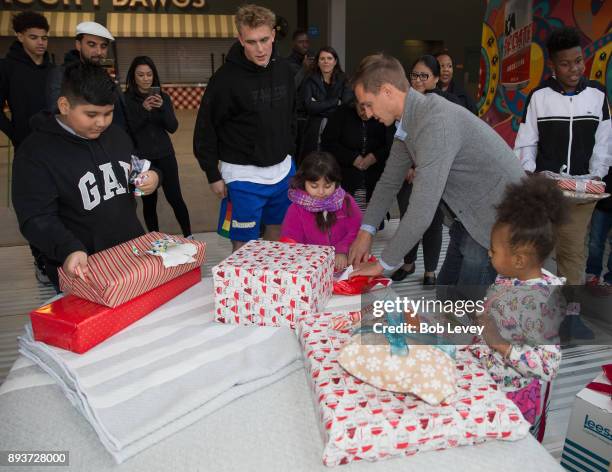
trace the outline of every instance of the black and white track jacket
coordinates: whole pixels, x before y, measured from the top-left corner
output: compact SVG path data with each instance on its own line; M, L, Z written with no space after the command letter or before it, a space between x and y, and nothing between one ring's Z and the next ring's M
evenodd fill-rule
M612 132L609 107L605 89L600 83L581 78L574 94L566 94L555 78L549 78L540 86L532 91L527 100L515 143L515 151L525 170L533 172L545 171L561 172L573 175L588 175L603 177L607 175L609 167L612 163Z

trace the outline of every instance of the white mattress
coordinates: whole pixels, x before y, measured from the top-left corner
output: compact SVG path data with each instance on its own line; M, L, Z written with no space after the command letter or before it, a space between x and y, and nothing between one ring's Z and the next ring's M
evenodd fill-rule
M21 356L0 390L0 450L49 450L70 452L70 467L52 470L93 471L205 471L209 472L240 471L329 471L321 462L323 443L309 385L303 369L294 372L274 384L242 397L121 464L117 465L101 444L94 430L70 403L48 375ZM517 442L494 441L479 445L418 454L410 457L373 463L358 463L337 467L338 471L389 472L412 470L432 472L467 471L499 472L508 471L562 471L561 467L536 440L530 436ZM333 298L327 309L354 308L360 297ZM17 467L14 471L21 472L31 468Z

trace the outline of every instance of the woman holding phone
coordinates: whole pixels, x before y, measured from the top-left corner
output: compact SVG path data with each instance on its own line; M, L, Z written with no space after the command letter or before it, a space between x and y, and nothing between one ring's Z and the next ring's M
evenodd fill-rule
M161 186L168 202L172 208L184 236L191 236L191 230L189 214L181 192L177 162L173 146L168 133L173 133L179 128L170 97L162 92L158 72L152 59L147 56L138 56L133 61L128 72L126 82L126 111L130 132L134 141L137 157L150 160L153 166L162 171L163 177ZM156 211L157 191L151 194L143 197L143 213L148 231L159 231L159 225Z

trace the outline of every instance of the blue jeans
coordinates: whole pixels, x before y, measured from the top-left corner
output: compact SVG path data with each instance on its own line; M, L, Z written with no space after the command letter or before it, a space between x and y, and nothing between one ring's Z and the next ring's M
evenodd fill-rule
M602 265L606 243L607 239L612 245L612 233L610 233L612 226L612 213L602 211L595 209L592 216L591 223L591 227L589 239L589 253L586 268L586 273L599 277L603 269ZM603 278L606 283L612 284L612 251L608 257L607 266L607 272Z
M449 230L450 240L445 259L438 277L438 286L461 286L454 290L443 289L438 291L438 298L455 298L459 296L464 296L468 299L483 298L488 286L495 282L496 272L490 262L488 250L475 241L459 221L455 221Z

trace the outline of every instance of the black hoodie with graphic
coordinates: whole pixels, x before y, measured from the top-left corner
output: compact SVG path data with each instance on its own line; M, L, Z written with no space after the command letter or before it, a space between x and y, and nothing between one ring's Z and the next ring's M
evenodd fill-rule
M45 108L45 97L44 92L48 73L52 66L50 62L48 53L44 54L42 64L38 65L28 55L19 41L14 41L10 47L8 54L0 63L0 108L7 100L11 113L11 119L0 109L0 130L6 134L17 148L30 132L29 120L34 115Z
M144 231L137 217L135 198L128 185L128 178L131 160L132 142L124 131L112 124L98 139L90 140L76 136L62 127L54 116L48 116L40 125L22 144L13 163L13 176L12 197L21 232L32 245L39 248L51 265L61 266L69 254L79 250L92 254L142 235Z
M210 79L200 106L194 132L194 153L211 184L220 180L221 175L218 169L219 161L242 165L268 167L282 162L288 154L294 155L296 124L294 75L288 63L274 53L267 67L261 67L248 60L240 43L236 42L230 49L225 63Z

